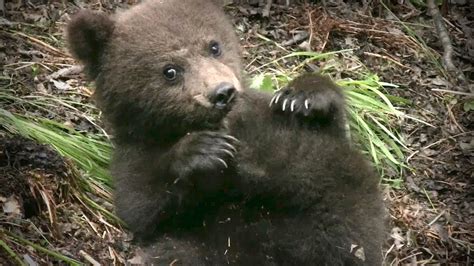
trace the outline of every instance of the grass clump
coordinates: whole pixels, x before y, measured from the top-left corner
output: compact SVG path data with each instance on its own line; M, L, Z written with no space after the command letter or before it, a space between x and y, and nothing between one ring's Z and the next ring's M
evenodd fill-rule
M73 162L73 171L81 191L75 192L75 196L88 207L99 212L113 222L121 223L116 216L89 198L88 194L82 192L88 192L101 197L108 202L111 202L111 197L112 179L108 171L108 166L110 161L112 150L112 146L106 138L100 135L82 134L53 120L25 115L14 114L4 109L0 109L0 124L8 131L36 141L40 143L50 145L62 156Z
M71 160L91 178L95 182L103 183L110 187L111 183L111 179L107 171L112 149L111 144L101 136L88 134L84 135L55 121L48 119L23 115L13 114L0 108L0 122L8 131L37 141L44 144L49 144L61 155Z

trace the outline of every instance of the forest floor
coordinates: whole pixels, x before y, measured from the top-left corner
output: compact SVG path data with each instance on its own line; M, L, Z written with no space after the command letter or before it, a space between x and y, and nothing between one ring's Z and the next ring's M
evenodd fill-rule
M406 99L411 103L400 110L424 121L424 123L408 119L398 121L399 129L407 144L407 168L401 173L403 181L396 186L383 183L384 195L389 212L386 243L384 250L386 265L392 265L437 263L443 265L472 265L474 258L474 116L473 96L465 91L473 90L474 68L474 4L450 5L444 17L455 50L454 62L468 79L468 85L459 88L443 75L435 59L428 55L441 55L442 49L431 18L423 8L415 8L409 5L393 5L389 11L382 5L367 7L355 3L349 4L342 2L336 5L302 5L290 7L273 5L267 18L264 14L264 7L233 5L226 7L240 35L247 74L253 75L265 70L265 64L292 51L310 49L314 51L331 51L351 49L369 71L378 75L381 80L398 85L389 92ZM71 169L69 160L61 157L50 147L12 134L0 126L0 204L3 210L0 214L0 265L15 264L11 254L18 254L18 259L30 265L54 264L66 257L73 259L67 262L118 264L136 261L138 255L128 232L94 212L76 196L79 189L75 177L79 174ZM72 14L83 8L109 12L132 5L137 1L50 1L33 0L7 2L0 18L0 91L6 87L23 99L33 96L58 95L77 103L86 104L92 103L92 89L65 48L63 34L64 27ZM79 116L57 105L52 112L31 109L25 110L20 105L6 101L0 107L15 113L30 112L49 118L84 132L95 132L100 121L88 119L95 116ZM304 65L307 70L319 69L318 61ZM410 32L415 33L425 44L417 40ZM110 211L113 206L103 206ZM393 176L401 174L388 172Z

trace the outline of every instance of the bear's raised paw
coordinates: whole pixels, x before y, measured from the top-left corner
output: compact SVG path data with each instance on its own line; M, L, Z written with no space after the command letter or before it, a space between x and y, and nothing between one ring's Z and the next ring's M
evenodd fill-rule
M296 118L301 121L311 123L323 123L331 121L342 112L344 99L340 90L329 78L316 74L307 74L299 77L294 80L286 87L276 91L270 102L269 106L277 113L291 116Z

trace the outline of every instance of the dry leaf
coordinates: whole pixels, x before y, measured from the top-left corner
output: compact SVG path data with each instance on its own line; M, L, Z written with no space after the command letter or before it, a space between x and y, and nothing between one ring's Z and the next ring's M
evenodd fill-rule
M402 235L402 231L400 228L396 227L394 227L391 232L391 236L394 240L395 247L399 250L404 246L405 240L403 236Z
M21 216L21 207L19 202L14 195L12 195L4 202L3 203L3 212L10 215L17 216Z

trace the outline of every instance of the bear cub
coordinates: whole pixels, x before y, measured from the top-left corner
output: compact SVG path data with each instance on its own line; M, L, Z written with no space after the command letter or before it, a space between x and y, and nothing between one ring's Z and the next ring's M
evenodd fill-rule
M383 205L378 188L378 178L360 153L351 148L345 136L344 121L345 105L342 92L331 80L318 74L303 74L274 95L245 88L242 76L238 38L216 0L149 0L113 16L87 11L80 11L68 25L67 36L69 47L73 55L84 64L88 77L96 83L95 99L114 135L115 150L111 170L114 177L116 212L134 234L147 255L147 264L167 265L176 263L184 265L381 265L381 254Z

